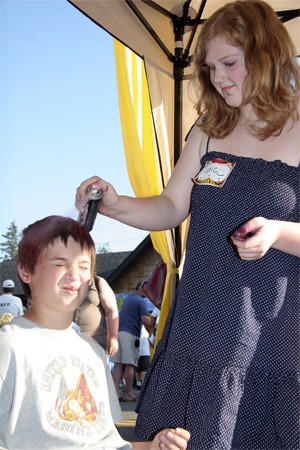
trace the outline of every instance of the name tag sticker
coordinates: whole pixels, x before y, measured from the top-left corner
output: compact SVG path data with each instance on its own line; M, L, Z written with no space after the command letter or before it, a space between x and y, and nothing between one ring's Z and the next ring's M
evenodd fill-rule
M208 185L216 187L222 187L236 164L219 158L216 158L210 161L207 161L203 169L199 172L195 178L192 178L193 182L199 185Z

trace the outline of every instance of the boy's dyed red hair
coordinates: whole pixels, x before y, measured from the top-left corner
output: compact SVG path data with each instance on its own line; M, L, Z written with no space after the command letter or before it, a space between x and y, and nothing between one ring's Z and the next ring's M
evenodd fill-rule
M39 220L25 228L22 233L23 236L18 247L18 254L17 263L18 267L25 269L28 273L33 274L40 255L46 247L54 243L55 240L60 240L66 245L70 236L83 248L87 248L90 253L91 259L91 275L94 275L96 259L96 254L94 242L86 228L78 222L68 217L56 216L53 215ZM24 293L30 297L31 293L29 285L21 280Z

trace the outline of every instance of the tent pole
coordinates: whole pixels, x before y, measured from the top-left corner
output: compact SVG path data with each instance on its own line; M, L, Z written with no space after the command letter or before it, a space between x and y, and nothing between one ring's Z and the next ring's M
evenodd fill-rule
M183 67L182 63L183 47L183 28L181 23L178 27L174 22L175 44L175 52L173 64L174 86L174 168L179 158L182 150L181 148L182 144L182 85ZM175 251L176 267L179 267L181 256L181 237L180 228L179 226L174 229L175 237Z
M182 131L182 76L182 72L181 68L176 67L176 72L180 72L175 75L174 97L174 167L179 159L181 153ZM176 253L175 251L176 259L176 265L178 268L180 263L181 257L181 237L180 228L179 226L175 228L175 237Z

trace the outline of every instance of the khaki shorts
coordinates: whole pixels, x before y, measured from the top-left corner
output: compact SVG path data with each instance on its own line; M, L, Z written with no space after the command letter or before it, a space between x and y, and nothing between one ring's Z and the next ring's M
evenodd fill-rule
M135 342L138 338L130 333L121 330L118 334L119 350L114 356L110 357L110 361L114 363L130 364L137 367L138 363L139 355L139 348L135 346Z

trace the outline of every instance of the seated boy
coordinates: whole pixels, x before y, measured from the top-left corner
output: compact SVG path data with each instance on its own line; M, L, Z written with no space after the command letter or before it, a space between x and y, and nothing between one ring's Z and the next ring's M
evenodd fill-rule
M75 332L72 328L73 313L85 297L95 266L95 247L92 239L84 227L72 219L56 216L51 216L34 223L24 230L18 253L18 270L25 294L32 298L32 307L22 317L16 317L0 329L0 449L36 450L82 448L99 450L126 449L186 449L189 433L181 428L164 430L157 434L152 442L138 442L131 445L122 439L114 425L122 416L103 349L93 340Z

